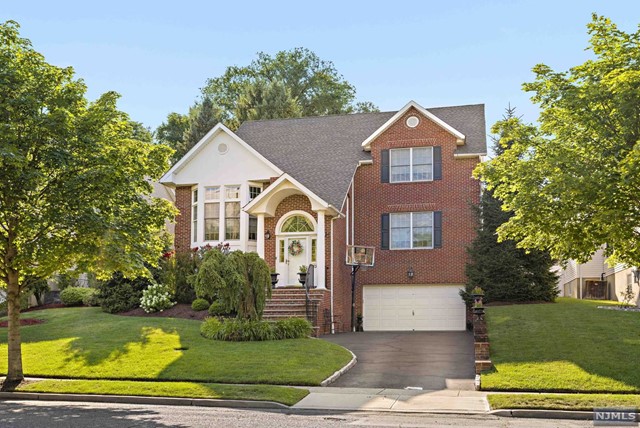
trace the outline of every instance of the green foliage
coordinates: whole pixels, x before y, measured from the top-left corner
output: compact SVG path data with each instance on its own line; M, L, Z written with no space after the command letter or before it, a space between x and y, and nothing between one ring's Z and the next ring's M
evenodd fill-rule
M55 280L59 291L61 291L68 287L73 286L77 286L78 278L70 273L62 273L55 276Z
M294 318L278 321L274 323L270 322L254 320L237 319L226 319L222 321L216 318L207 318L201 325L201 333L203 337L214 340L233 341L263 341L301 338L309 336L312 331L312 326L307 320Z
M135 308L139 306L143 291L149 287L152 283L147 277L140 277L132 280L124 277L121 273L114 273L110 279L100 284L99 289L98 298L103 311L110 313L118 313L127 311Z
M24 280L23 285L23 293L28 295L33 294L36 299L38 307L43 304L43 294L50 291L50 287L46 279L40 278L29 277Z
M244 253L240 251L235 251L226 256L219 250L214 248L204 253L203 259L199 267L197 274L193 277L194 287L199 298L221 301L227 313L234 312L241 318L245 319L256 320L261 318L266 299L271 296L271 286L270 271L267 263L255 253Z
M214 316L221 316L228 315L229 313L224 303L218 300L216 300L209 306L208 311L209 315Z
M482 193L480 207L475 209L479 220L476 237L468 249L469 259L465 271L467 278L465 289L461 294L466 303L471 305L473 289L479 287L485 292L483 299L484 303L498 301L553 301L557 295L557 276L549 270L555 264L547 252L535 249L527 251L518 247L513 240L504 240L499 242L496 230L513 216L513 212L503 211L501 202L493 196L493 190L487 190ZM504 119L508 121L515 117L515 108L508 107ZM500 138L496 138L494 150L498 155L505 149L499 145Z
M186 130L183 137L183 145L186 153L189 150L203 138L214 126L222 121L223 113L219 107L213 103L210 97L204 96L201 102L195 104L191 109L189 116L189 126Z
M85 306L100 306L99 294L97 289L91 288L87 289L91 291L86 293L82 300L82 304Z
M76 306L83 305L83 301L86 297L88 299L95 294L95 290L90 288L82 287L67 287L60 293L60 297L63 304L67 306Z
M156 128L155 139L159 144L163 144L173 149L174 152L171 158L172 165L185 155L188 150L187 146L184 143L184 134L189 129L190 123L189 116L173 112L167 116L166 121Z
M199 299L196 299L192 302L191 307L194 311L201 311L209 309L210 305L210 303L205 299L197 298Z
M167 286L160 284L153 284L143 291L141 300L140 301L140 305L146 313L157 312L161 312L174 306L176 303L172 301L172 296Z
M501 239L512 239L525 248L549 249L552 257L559 260L574 259L585 263L596 250L607 244L605 252L614 261L634 265L640 264L640 248L637 244L637 231L640 226L640 212L637 208L637 197L640 186L640 79L640 30L626 34L608 19L595 15L587 30L591 36L589 48L594 58L565 72L556 72L542 63L534 67L535 81L523 85L524 90L533 92L532 100L540 106L539 126L526 125L516 118L499 121L492 130L502 135L501 142L504 152L489 162L480 166L477 172L497 198L503 201L505 209L515 214L497 230Z
M157 283L164 284L168 286L171 293L175 296L175 300L179 303L183 303L190 304L196 297L194 289L188 279L195 274L198 267L200 258L197 254L189 253L177 253L170 251L164 253L160 259L157 267L151 269L154 278Z
M340 75L332 62L322 60L313 52L304 48L295 48L290 50L277 52L274 56L261 52L251 64L243 67L235 66L228 67L223 75L209 80L203 91L204 95L211 98L214 104L221 108L223 122L232 129L236 129L245 118L262 119L277 117L317 116L332 114L349 113L356 111L378 111L372 103L354 103L356 89ZM267 106L276 107L277 113L270 110ZM284 116L289 113L295 116ZM294 100L296 107L291 104Z

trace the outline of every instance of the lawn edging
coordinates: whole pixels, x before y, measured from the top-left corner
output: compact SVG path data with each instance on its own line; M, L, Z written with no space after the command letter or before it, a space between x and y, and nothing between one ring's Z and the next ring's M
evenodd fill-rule
M0 392L0 399L5 400L21 400L54 401L93 402L139 404L189 406L216 407L243 408L278 409L289 409L290 407L280 403L269 401L261 401L218 399L186 398L166 397L156 397L113 395L87 394L67 394L45 393L13 392Z
M334 382L345 373L351 369L357 362L357 358L355 354L350 350L344 347L352 356L351 360L343 367L335 372L330 376L321 382L320 385L322 387L326 387Z
M488 414L501 417L544 419L554 419L577 420L593 420L594 413L591 411L577 411L555 410L548 410L540 409L542 410L528 409L500 409L488 412Z

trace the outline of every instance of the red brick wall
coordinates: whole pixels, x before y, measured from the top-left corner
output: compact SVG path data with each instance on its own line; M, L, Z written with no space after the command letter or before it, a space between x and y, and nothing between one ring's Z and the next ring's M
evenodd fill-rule
M359 291L364 284L459 284L465 282L464 266L467 260L466 248L475 236L475 220L471 205L479 203L480 187L479 182L472 178L472 172L479 159L453 159L456 148L456 138L425 117L421 117L420 124L415 128L406 127L405 120L408 115L420 115L415 109L411 109L371 144L373 165L360 166L355 176L355 243L376 246L375 267L367 271L360 271L357 276ZM426 250L381 250L381 213L411 212L412 211L442 211L442 248ZM442 146L442 180L411 183L381 183L380 152L384 149L419 146ZM415 273L413 280L406 277L410 266Z
M191 223L190 219L191 209L191 186L180 186L175 189L175 194L176 200L175 205L179 212L176 218L174 244L176 252L185 252L190 250L191 244Z

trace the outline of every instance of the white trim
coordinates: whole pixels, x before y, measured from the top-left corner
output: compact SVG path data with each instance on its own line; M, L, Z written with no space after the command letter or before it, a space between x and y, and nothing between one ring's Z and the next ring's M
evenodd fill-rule
M193 147L175 164L171 167L169 171L163 175L159 182L163 184L175 184L175 175L194 157L208 144L217 133L222 132L227 134L238 143L279 174L283 174L283 171L281 170L252 147L221 123L218 123Z
M289 236L304 235L315 234L318 230L318 225L315 219L312 215L305 211L301 210L292 210L282 215L276 224L275 233L277 235L284 235ZM290 218L297 215L301 215L306 218L310 220L315 230L308 232L281 232L281 228L284 222Z
M404 183L421 182L429 182L434 181L434 153L433 146L417 146L419 147L395 148L389 150L389 183L392 184ZM414 180L413 175L414 165L414 161L413 157L414 149L430 149L431 166L430 171L431 178L427 179ZM402 150L409 150L409 180L393 181L392 179L393 175L391 171L394 166L391 161L391 156L393 151L400 151Z
M481 158L484 156L486 156L486 153L463 153L455 154L454 152L454 158L457 159L461 159L474 158L478 157Z
M261 194L245 205L243 210L251 214L250 210L264 199L270 197L271 192L275 191L279 185L285 181L288 181L301 191L306 196L313 200L324 209L328 210L331 212L340 214L338 210L330 204L325 201L298 181L286 173L283 173L276 181L263 190ZM314 211L318 211L315 208Z
M399 250L417 250L434 249L435 234L434 215L434 211L412 211L410 212L399 212L389 213L389 249L394 251ZM391 220L392 216L397 215L401 215L404 214L410 214L410 222L409 226L410 234L410 247L395 247L397 248L392 247L393 240L391 234L392 227L391 226ZM414 233L413 220L414 214L431 214L431 246L421 247L415 247L413 242L414 238Z
M364 150L369 151L371 142L377 138L381 134L393 124L401 117L412 107L432 121L456 137L456 144L464 144L464 140L466 139L465 135L434 115L414 101L413 100L408 103L384 124L366 139L362 144Z

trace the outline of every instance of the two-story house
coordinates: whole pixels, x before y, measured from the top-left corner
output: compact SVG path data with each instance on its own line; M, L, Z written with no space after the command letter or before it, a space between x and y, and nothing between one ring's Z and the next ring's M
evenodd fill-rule
M177 251L188 251L194 247L228 242L233 249L258 252L280 275L277 287L283 290L298 285L297 273L301 265L314 265L314 295L319 301L321 316L342 320L339 329L351 330L351 267L345 264L347 245L375 246L375 266L357 273L356 311L363 315L365 330L465 330L465 307L458 293L465 283L466 248L474 237L476 222L472 206L479 203L480 185L471 172L486 153L484 105L473 105L425 109L413 101L398 111L245 122L235 133L219 123L162 178L162 183L175 189L176 205L180 212L175 229L175 247Z

